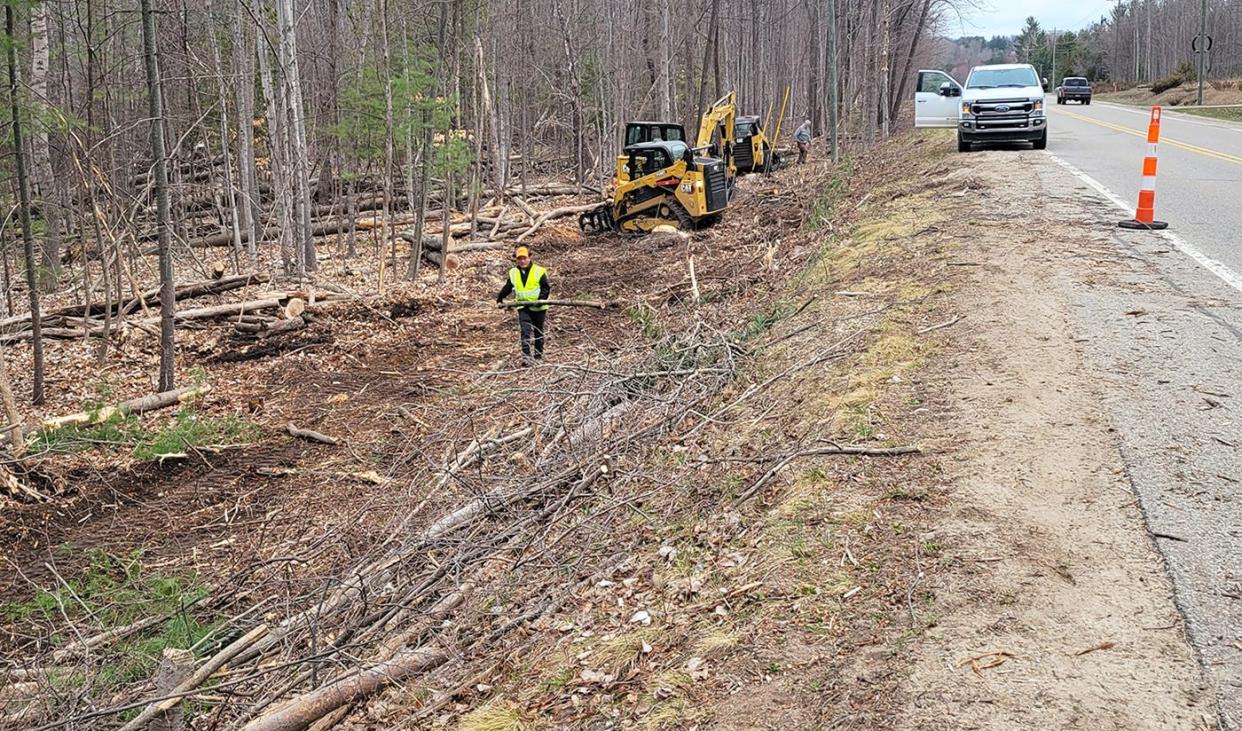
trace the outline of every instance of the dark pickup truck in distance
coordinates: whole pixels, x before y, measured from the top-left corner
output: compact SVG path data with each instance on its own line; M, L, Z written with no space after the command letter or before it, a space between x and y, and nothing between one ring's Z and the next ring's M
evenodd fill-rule
M1078 101L1083 104L1090 105L1092 94L1091 86L1085 77L1067 77L1062 80L1062 84L1056 88L1057 104L1065 104L1071 101Z

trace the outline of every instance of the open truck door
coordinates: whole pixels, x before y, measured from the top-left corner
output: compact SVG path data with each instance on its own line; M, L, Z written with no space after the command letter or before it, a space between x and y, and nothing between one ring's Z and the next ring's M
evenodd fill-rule
M915 128L956 128L958 125L962 86L946 73L938 70L919 70L915 95Z

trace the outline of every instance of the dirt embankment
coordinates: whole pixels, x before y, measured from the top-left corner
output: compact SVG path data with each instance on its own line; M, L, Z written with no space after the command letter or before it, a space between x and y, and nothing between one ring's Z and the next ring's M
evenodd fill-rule
M1138 87L1116 92L1101 93L1096 96L1099 100L1139 106L1157 105L1174 107L1196 105L1197 101L1198 85L1192 82L1181 85L1157 94L1152 93L1150 88ZM1204 97L1204 105L1242 105L1242 79L1216 79L1205 84Z
M346 325L386 333L328 367L297 361L264 376L277 408L300 409L305 425L347 437L347 447L310 446L276 437L201 465L144 472L119 488L103 476L110 500L43 517L45 541L144 547L164 566L210 578L241 576L207 603L223 642L267 621L288 630L229 668L226 682L195 699L198 723L236 725L307 697L334 677L384 657L436 659L379 692L347 702L328 718L362 727L490 729L561 728L739 729L868 728L1188 728L1212 715L1168 590L1058 303L1040 283L1066 262L1056 245L1078 234L1014 224L1012 211L1035 198L1005 183L1016 162L1034 171L1046 158L1028 151L952 156L947 136L907 136L833 170L820 163L749 182L726 224L687 241L548 238L536 249L563 292L626 299L630 309L599 314L554 312L550 364L531 370L510 370L515 338L510 322L469 304L489 293L486 275L451 297L419 299L420 316L383 325L359 309ZM55 622L26 619L11 626L32 663ZM148 697L143 676L109 686L99 665L80 671L117 699ZM154 511L194 527L135 536L131 527ZM445 516L470 504L484 506L456 532L435 533ZM1072 262L1109 270L1109 253L1077 247ZM389 480L379 486L340 478L368 467ZM529 427L531 436L464 459ZM34 571L44 555L29 547L21 560Z

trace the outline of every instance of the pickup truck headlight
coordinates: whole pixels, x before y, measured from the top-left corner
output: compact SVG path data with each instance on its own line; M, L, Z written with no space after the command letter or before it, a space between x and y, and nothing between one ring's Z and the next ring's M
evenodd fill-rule
M970 103L965 101L961 103L961 115L970 115L972 112Z
M1038 112L1043 111L1043 102L1042 98L1037 100L1033 100L1033 108L1032 106L1033 111Z

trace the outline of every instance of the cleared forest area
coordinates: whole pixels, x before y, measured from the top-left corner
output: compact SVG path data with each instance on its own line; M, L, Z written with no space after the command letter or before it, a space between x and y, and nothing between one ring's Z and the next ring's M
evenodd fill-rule
M871 406L892 351L866 355L890 304L868 289L885 262L824 258L880 184L914 174L915 142L886 146L932 27L953 5L929 0L841 2L442 2L421 6L333 1L153 3L6 2L8 206L0 228L6 311L0 321L6 454L0 470L1 728L327 728L350 720L406 728L511 718L580 725L618 716L680 728L725 689L706 680L704 662L739 643L723 626L730 613L803 592L841 603L858 595L837 575L770 585L744 559L705 577L701 568L760 535L743 516L797 461L814 454L864 472L918 451L880 428ZM627 120L664 119L693 128L706 103L732 90L785 149L798 122L813 119L813 164L740 179L724 220L705 230L640 236L580 234L575 218L607 195ZM603 304L551 310L548 364L520 369L513 313L491 305L519 242L552 272L555 297ZM833 378L840 397L800 408L810 389L773 396L796 378ZM566 650L570 625L599 657L580 668L540 650ZM535 673L523 690L488 691L519 672ZM834 368L869 357L865 384ZM637 674L662 679L644 690L624 690Z

